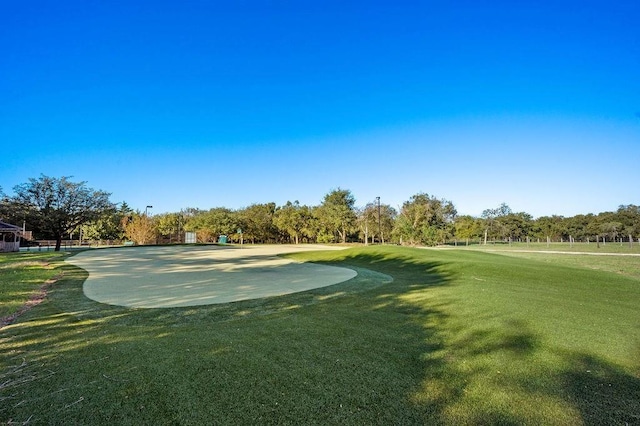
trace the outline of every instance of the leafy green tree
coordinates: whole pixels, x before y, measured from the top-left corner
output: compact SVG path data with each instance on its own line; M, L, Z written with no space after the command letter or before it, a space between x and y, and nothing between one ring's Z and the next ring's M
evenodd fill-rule
M586 241L590 236L588 230L589 223L595 219L593 214L584 215L580 214L573 217L567 218L563 220L567 234L572 237L576 240Z
M273 241L277 239L277 229L274 224L274 216L276 208L275 203L266 203L264 204L253 204L239 212L244 236L249 239L254 243L257 241L263 243Z
M616 240L621 234L624 229L623 223L618 220L618 215L613 212L604 212L599 214L596 221L597 227L598 235L602 236L605 240Z
M167 213L154 216L157 226L158 233L163 237L168 238L170 243L175 241L180 243L180 232L184 226L184 218L181 213Z
M0 186L0 220L10 222L15 222L15 209L11 203L8 196L4 194Z
M203 242L215 242L219 235L232 235L241 226L239 214L233 210L223 207L217 207L206 211L194 209L189 210L186 214L185 230L196 232L198 241Z
M517 240L521 240L533 234L534 230L534 221L530 214L523 212L513 212L506 203L502 203L500 206L494 209L487 209L483 211L481 216L484 222L485 245L488 238L507 240L505 239Z
M434 245L444 241L453 234L454 229L453 225L457 212L454 206L451 202L444 199L440 200L425 193L420 193L411 197L410 200L404 203L398 216L395 222L394 233L396 237L404 244L416 245L420 244L427 245Z
M486 244L489 237L493 239L505 237L507 231L504 225L500 219L513 213L512 210L506 203L502 203L500 206L494 209L487 209L482 212L481 216L484 221L485 225L484 243Z
M623 223L615 221L604 223L601 229L602 229L603 233L607 236L612 240L617 241L618 237L622 235L621 232L623 229Z
M381 231L380 239L381 243L385 244L385 241L390 239L392 235L396 219L398 215L397 210L388 204L380 204L380 233Z
M602 231L601 227L602 223L602 219L601 219L600 215L593 217L591 221L587 224L586 231L587 235L590 240L594 239L598 239L601 237Z
M84 240L121 240L125 237L124 233L123 220L131 217L134 212L127 204L125 201L115 210L107 213L95 221L85 224L81 226L81 232Z
M283 206L278 208L275 213L273 218L273 222L277 229L286 234L297 244L299 244L301 238L310 237L309 232L310 227L313 216L311 210L308 206L301 206L297 200L292 203L289 201Z
M454 224L455 234L456 237L465 240L468 244L470 239L479 238L482 236L483 228L481 220L468 215L456 217Z
M379 234L378 229L378 207L377 203L369 203L361 209L357 209L357 224L363 240L365 244L369 244L369 236L371 236L371 242L373 243L375 234Z
M507 236L513 240L522 240L531 235L533 224L533 220L532 216L524 212L520 212L516 213L512 213L499 217L498 220L500 223L500 228Z
M631 205L620 205L616 213L617 215L617 219L623 226L622 232L631 239L640 234L640 206L629 204Z
M534 223L533 232L534 236L541 239L548 239L558 241L561 239L567 239L569 235L567 228L567 223L563 216L555 215L538 217Z
M304 206L305 211L305 215L307 220L303 229L303 234L308 241L309 242L319 242L320 236L323 232L321 223L318 214L319 206Z
M387 204L379 204L376 202L372 202L357 211L357 223L362 239L366 242L370 235L372 243L376 236L379 242L384 243L385 239L389 239L392 233L397 213L394 208Z
M319 237L323 240L320 242L330 242L329 240L335 241L335 236L343 243L346 243L348 234L354 231L357 219L355 211L355 198L349 190L344 190L339 188L326 194L321 205L316 210L316 214L322 229Z
M85 182L71 182L68 177L54 178L42 175L37 179L31 178L28 183L16 186L14 190L14 195L9 201L39 232L52 236L56 242L55 250L60 251L62 237L82 225L99 219L107 213L114 210L114 204L109 201L109 193L87 187Z

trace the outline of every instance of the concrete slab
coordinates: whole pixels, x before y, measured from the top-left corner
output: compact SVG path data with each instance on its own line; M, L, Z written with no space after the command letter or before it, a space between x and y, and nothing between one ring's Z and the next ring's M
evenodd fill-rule
M336 284L353 278L358 274L351 269L307 263L302 263L279 257L278 254L300 251L343 249L339 247L316 245L299 245L245 246L241 249L231 246L156 246L87 250L68 258L67 262L84 269L90 274L83 287L86 296L101 303L138 308L161 308L216 304L288 294Z

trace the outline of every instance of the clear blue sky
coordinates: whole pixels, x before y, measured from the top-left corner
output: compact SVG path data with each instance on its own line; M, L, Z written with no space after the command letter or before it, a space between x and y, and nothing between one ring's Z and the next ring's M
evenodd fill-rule
M5 192L41 174L66 177L112 193L111 199L142 210L152 204L156 213L221 206L237 208L260 202L319 204L326 193L338 187L351 190L361 206L379 197L396 208L419 191L452 201L460 214L476 215L503 202L535 216L613 211L621 204L640 204L640 1L489 1L357 2L319 1L18 1L0 0L0 141L1 151L0 184Z

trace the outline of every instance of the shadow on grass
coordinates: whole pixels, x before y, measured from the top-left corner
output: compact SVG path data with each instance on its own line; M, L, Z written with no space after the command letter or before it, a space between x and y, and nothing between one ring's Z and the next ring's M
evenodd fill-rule
M502 330L476 331L453 343L441 342L441 349L425 355L425 376L421 385L412 392L414 402L428 413L435 413L436 423L453 424L500 424L505 425L540 424L640 424L640 380L623 369L590 355L549 348L523 324L505 324Z
M81 285L87 274L71 265L47 302L0 335L0 384L0 419L33 420L47 423L138 424L259 424L610 424L639 423L640 381L633 374L588 354L562 351L547 346L543 336L537 335L526 322L510 318L500 321L479 318L455 319L457 300L435 293L457 285L457 271L443 256L434 261L429 252L398 249L360 249L341 252L295 255L290 256L357 269L358 278L336 285L292 295L214 306L162 309L129 309L100 304L84 297Z
M524 320L501 314L498 319L481 318L458 318L456 298L432 297L434 288L459 285L457 268L447 263L447 259L457 261L454 256L433 256L396 250L371 253L345 253L341 261L380 270L393 276L398 287L389 293L391 301L389 306L392 310L410 312L414 323L420 325L425 345L422 353L424 378L408 395L427 423L501 424L640 424L640 363L633 373L591 353L563 349L550 344ZM478 255L465 256L460 262L474 262ZM514 262L510 273L518 274ZM549 330L548 333L562 333L562 330Z
M130 309L100 304L84 297L81 285L87 273L67 265L65 279L58 284L47 302L0 335L2 349L12 348L1 356L4 386L0 391L5 407L0 409L0 419L26 420L34 413L33 421L105 424L117 422L144 424L260 423L265 424L358 424L421 423L424 417L405 398L420 377L421 354L436 348L414 321L424 310L394 302L394 294L406 288L406 284L393 282L389 276L365 268L375 262L404 269L418 268L422 277L411 281L411 288L421 288L444 283L430 276L433 265L405 265L379 257L364 256L350 259L347 265L359 271L358 278L333 286L285 296L213 306L165 309Z
M568 354L566 359L571 367L567 369L558 376L559 382L567 396L579 411L585 424L617 424L640 425L640 379L631 375L622 369L590 355L580 354Z
M413 290L397 295L396 300L399 304L408 303L419 309L419 321L423 324L424 336L429 343L429 351L424 353L424 379L409 395L419 410L424 410L424 417L431 423L458 424L640 424L640 364L636 364L635 371L623 368L589 352L571 351L553 346L525 320L501 313L491 317L462 317L458 310L460 300L450 297L428 297L433 287L412 295ZM441 261L430 264L436 272L432 277L444 278L435 285L461 286L455 268L447 264L443 257L436 257ZM421 263L411 260L402 264L401 269ZM563 330L549 330L548 333L561 334ZM473 261L473 257L466 257L462 262ZM538 314L544 316L544 309Z

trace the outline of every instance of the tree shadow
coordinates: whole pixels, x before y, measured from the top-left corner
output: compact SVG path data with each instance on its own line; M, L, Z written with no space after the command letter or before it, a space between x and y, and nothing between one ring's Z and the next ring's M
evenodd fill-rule
M358 277L346 282L297 294L227 304L184 308L132 309L102 304L85 297L81 288L87 272L70 265L64 267L65 277L58 283L45 304L32 312L0 337L0 346L14 349L0 358L6 386L0 390L6 408L0 410L0 418L27 419L30 410L40 413L33 421L49 414L49 423L81 423L91 411L93 423L98 424L133 418L151 422L154 415L169 419L189 412L199 423L215 418L218 423L252 423L257 418L268 419L267 423L295 424L306 418L314 423L388 423L394 419L406 423L421 423L422 416L404 398L419 377L416 373L422 353L437 349L434 339L424 339L424 330L415 323L416 316L425 315L423 310L393 301L396 292L442 284L428 274L436 265L403 264L377 256L350 258L346 265L359 271ZM388 275L365 268L376 262L386 262L383 266L419 270L424 279L414 276L410 283L396 282ZM185 406L194 392L208 403L188 410ZM289 397L276 408L269 406L270 400L282 393ZM138 408L143 405L156 411L147 417L142 416ZM124 398L118 407L113 408L110 393ZM234 379L226 380L225 369L231 369ZM264 364L270 366L266 370L246 367ZM246 404L245 409L229 411L239 403ZM35 409L43 403L56 409ZM225 367L210 370L211 363ZM189 362L182 361L185 353L189 353ZM84 413L72 411L82 405ZM182 389L179 395L168 389ZM267 321L255 321L267 315ZM145 364L140 363L141 351Z
M586 352L570 351L553 346L534 331L533 327L524 320L509 315L496 322L495 318L467 318L461 325L451 317L451 308L457 301L431 298L425 296L433 289L456 282L455 269L450 269L442 262L430 262L427 256L374 254L345 254L343 261L389 272L398 287L391 292L387 306L394 311L407 312L410 316L407 327L420 326L421 337L425 344L421 355L424 378L408 395L426 423L502 424L565 424L570 423L599 424L640 424L640 363L635 373ZM407 297L415 291L425 297ZM418 283L415 279L416 275L424 275ZM483 320L492 325L482 326ZM390 290L393 286L386 286L383 290Z
M455 283L457 276L444 260L432 261L427 253L375 249L332 253L310 258L327 264L357 269L358 277L346 282L297 294L217 305L183 308L133 309L101 304L85 297L81 287L87 273L72 266L65 267L65 276L45 304L27 315L15 326L0 335L0 347L12 349L0 357L5 376L0 378L18 386L0 388L6 410L0 409L0 418L27 418L30 411L44 402L54 406L49 423L91 421L97 425L136 419L142 423L161 418L168 422L186 422L310 424L620 424L639 424L640 379L634 374L589 354L563 351L550 347L529 323L515 318L468 318L462 322L453 317L456 301L432 296L434 291ZM73 388L77 376L85 387ZM81 405L85 413L71 411ZM86 396L90 391L99 397L91 399ZM19 382L32 376L33 382Z
M640 425L640 378L633 376L623 369L588 354L574 353L565 354L566 361L571 367L558 375L558 381L567 397L580 412L585 424L617 424Z

